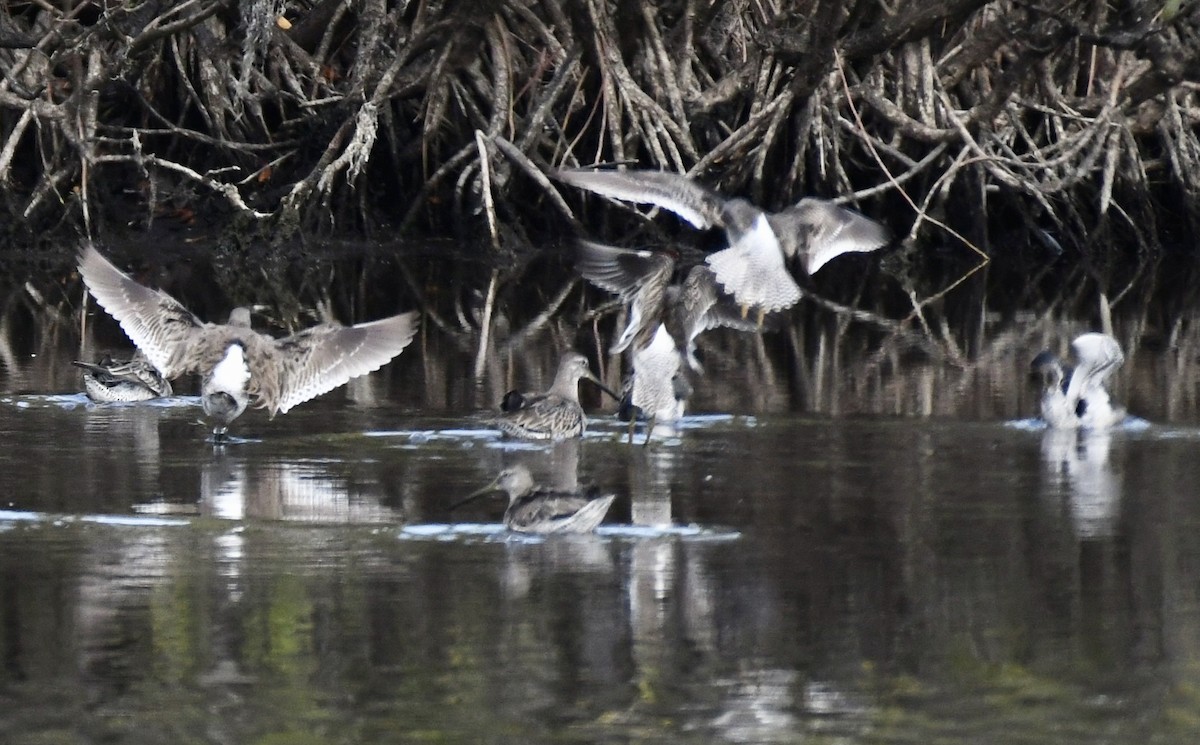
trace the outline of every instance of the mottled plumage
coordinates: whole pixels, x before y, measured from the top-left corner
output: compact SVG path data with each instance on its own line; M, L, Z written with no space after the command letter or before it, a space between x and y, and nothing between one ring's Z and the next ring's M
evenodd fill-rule
M614 494L601 495L595 487L584 492L561 492L548 490L536 486L528 469L519 464L503 470L491 483L452 506L453 509L486 494L502 492L508 495L509 504L504 515L504 525L514 531L543 534L560 533L587 533L593 531L603 520L615 498Z
M1038 354L1031 363L1032 372L1039 379L1042 389L1039 412L1049 427L1066 429L1071 428L1102 429L1118 424L1126 415L1122 407L1114 407L1104 386L1108 379L1123 364L1124 358L1118 342L1108 334L1088 333L1076 338L1071 344L1077 364L1072 370L1048 350Z
M692 266L681 283L671 284L676 262L670 253L620 248L580 240L576 268L586 279L630 302L629 322L614 350L632 348L632 371L626 382L620 416L631 421L640 418L650 419L651 430L656 423L671 424L682 417L692 390L690 375L702 373L702 368L695 355L696 338L705 330L725 326L754 331L758 325L743 318L729 300L719 292L713 269L704 265Z
M506 393L501 403L501 413L494 421L497 427L507 435L524 439L557 440L582 436L586 428L586 420L578 395L578 383L580 379L587 379L615 397L590 371L586 357L576 352L568 352L561 357L558 369L551 387L543 393L527 393L512 391Z
M72 363L84 370L83 377L85 391L90 400L97 403L130 402L139 402L172 395L173 391L169 381L140 354L136 354L129 361L115 361L107 354L96 364L78 361Z
M745 309L756 307L760 314L788 308L800 299L801 292L785 266L785 259L798 259L807 274L812 275L833 258L847 252L871 252L889 243L888 233L881 224L825 199L805 198L778 213L768 213L742 198L727 198L683 175L660 171L560 170L555 175L558 180L604 196L632 202L653 204L674 212L698 229L723 228L730 246L706 258L723 288Z
M689 270L682 283L671 284L676 264L674 257L666 252L621 248L583 240L578 242L576 268L584 278L630 302L629 321L619 340L610 350L615 353L632 346L636 352L652 342L660 325L664 325L686 358L689 366L697 372L703 371L695 355L696 338L704 331L720 327L755 330L757 325L742 318L735 307L719 292L713 271L708 266L696 265Z
M682 362L684 358L675 341L664 325L660 323L652 340L634 354L632 372L627 383L630 404L651 422L651 428L655 423L670 424L683 417L686 407L686 403L692 392L686 369Z
M93 296L118 322L145 357L169 379L189 373L202 375L201 393L204 410L214 421L214 432L219 435L251 402L275 415L377 369L401 353L417 331L415 311L350 327L327 322L278 340L250 329L248 308L234 309L227 324L204 323L168 294L142 286L105 259L94 247L86 246L79 256L79 271Z
M635 339L644 343L646 337L660 321L666 299L666 292L675 269L675 259L666 252L620 248L584 240L578 240L576 268L580 275L600 288L613 293L630 305L627 325L617 341L612 344L609 351L614 354L625 351Z

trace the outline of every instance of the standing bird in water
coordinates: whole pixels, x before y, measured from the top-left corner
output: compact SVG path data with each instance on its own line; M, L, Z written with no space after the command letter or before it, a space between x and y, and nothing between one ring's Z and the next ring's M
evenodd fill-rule
M653 204L671 211L700 230L721 227L725 232L730 247L706 257L720 285L736 300L745 316L751 307L757 309L759 321L767 313L792 307L801 297L801 291L786 267L785 258L798 260L808 275L814 274L830 260L847 252L872 252L888 244L890 237L883 225L828 200L807 197L777 213L768 213L742 198L727 198L685 176L663 171L568 170L556 171L557 180L601 195L630 202Z
M506 393L501 403L501 413L493 422L505 434L522 439L559 440L581 436L586 428L586 418L578 398L578 383L580 379L588 380L616 399L616 394L602 384L591 372L586 357L576 352L568 352L561 356L558 369L551 387L543 393L527 393L512 391Z
M683 362L685 358L673 336L667 330L666 325L659 323L649 343L638 349L633 355L632 370L626 382L625 390L626 396L621 401L628 406L618 415L629 420L629 440L632 441L633 430L638 417L647 418L645 445L649 443L656 425L661 424L671 426L684 416L693 388L688 372Z
M1110 335L1099 333L1086 333L1076 338L1071 344L1077 364L1072 370L1050 351L1040 352L1031 363L1031 372L1041 383L1040 414L1049 427L1059 429L1105 429L1123 421L1126 413L1123 407L1114 407L1105 386L1108 379L1125 362L1119 343Z
M139 402L173 395L171 383L140 354L136 353L130 360L118 362L106 355L96 364L74 360L74 365L83 369L83 380L86 394L90 400L96 403Z
M94 247L87 245L79 256L79 271L94 298L116 320L146 358L168 379L187 374L201 374L202 409L212 422L214 437L223 438L230 423L252 403L269 411L271 417L381 367L402 352L417 331L415 311L349 327L334 323L323 323L279 340L251 329L248 308L235 308L227 324L204 323L168 294L142 286L103 257Z
M519 464L505 469L489 484L451 506L451 510L485 495L500 492L507 494L509 503L503 518L507 528L514 531L539 534L592 532L603 520L615 498L614 494L601 495L594 488L584 492L557 492L536 486L527 467Z

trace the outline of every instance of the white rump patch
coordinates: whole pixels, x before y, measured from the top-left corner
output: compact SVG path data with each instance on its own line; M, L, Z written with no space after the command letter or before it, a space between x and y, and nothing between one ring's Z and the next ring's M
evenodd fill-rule
M235 393L243 392L250 377L250 372L246 361L243 347L239 344L231 344L227 349L224 357L213 369L209 377L206 388L212 391Z

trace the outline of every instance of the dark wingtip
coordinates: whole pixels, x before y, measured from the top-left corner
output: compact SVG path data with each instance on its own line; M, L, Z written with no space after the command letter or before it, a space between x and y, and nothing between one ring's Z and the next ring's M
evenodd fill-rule
M597 264L607 264L616 252L615 247L578 237L574 240L573 253L577 271L591 267Z

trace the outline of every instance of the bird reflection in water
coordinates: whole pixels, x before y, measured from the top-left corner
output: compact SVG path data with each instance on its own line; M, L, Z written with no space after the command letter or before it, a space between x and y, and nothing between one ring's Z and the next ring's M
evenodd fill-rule
M1099 430L1093 431L1048 428L1043 434L1041 453L1049 480L1048 496L1061 498L1068 513L1073 530L1079 539L1110 537L1116 535L1121 493L1121 485L1110 461L1112 438L1111 432Z
M1062 595L1070 604L1070 610L1063 610L1063 616L1077 615L1086 637L1098 641L1093 651L1097 659L1114 659L1127 651L1135 641L1134 622L1127 614L1128 595L1133 570L1121 514L1122 480L1119 469L1113 463L1114 436L1105 430L1049 430L1043 434L1042 455L1048 478L1044 497L1047 508L1056 523L1070 531L1070 538L1063 556L1071 567L1069 584Z
M346 479L331 473L317 464L300 462L279 462L255 463L217 449L212 460L201 469L201 514L238 521L247 518L325 523L393 523L403 521L403 515L381 503L378 497L353 493Z
M135 406L120 406L116 407L88 407L85 411L86 442L90 451L94 451L97 464L104 463L106 458L113 458L113 442L132 447L132 453L122 453L123 463L113 463L106 468L107 473L106 480L115 485L131 477L128 465L132 463L136 467L137 481L128 485L131 489L134 483L147 484L158 484L161 473L162 436L160 432L163 422L161 411Z
M631 519L633 525L652 527L668 527L673 524L672 503L672 482L678 453L671 449L646 449L628 458Z

